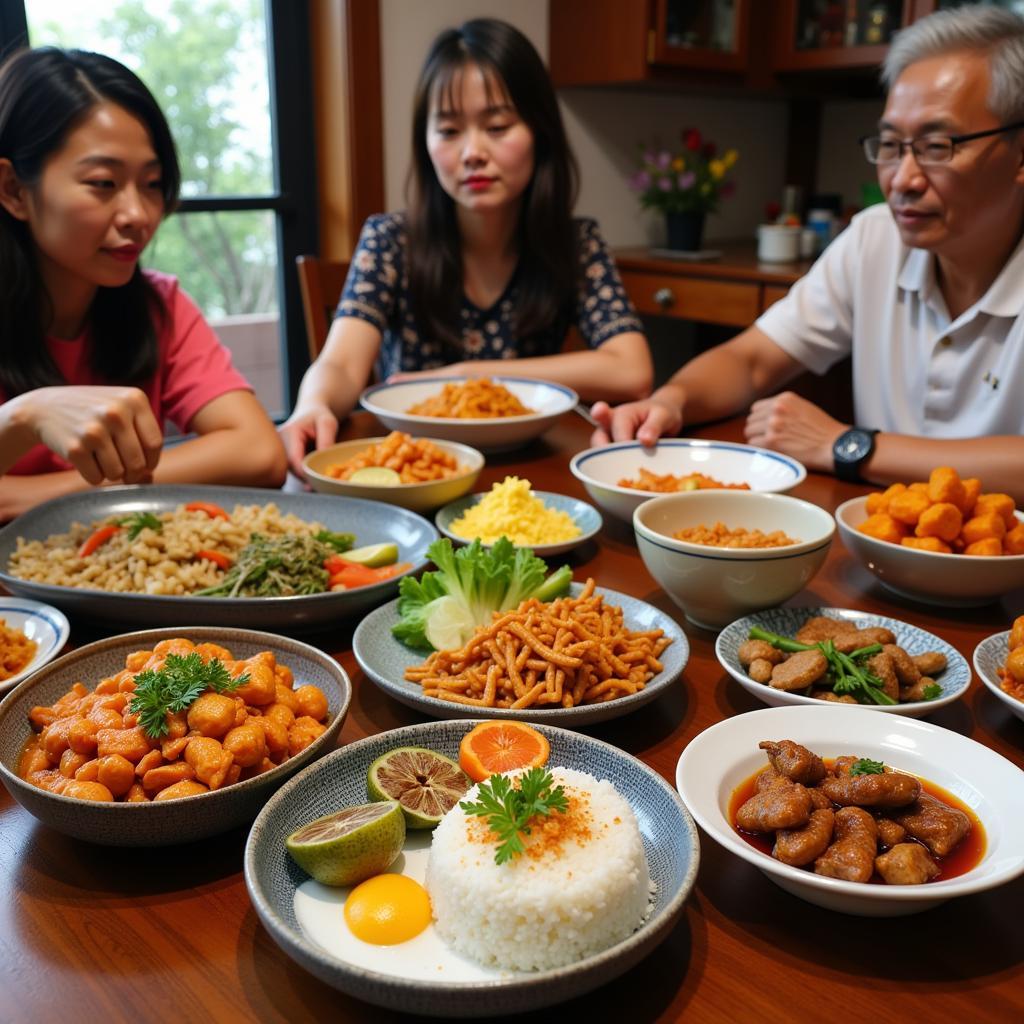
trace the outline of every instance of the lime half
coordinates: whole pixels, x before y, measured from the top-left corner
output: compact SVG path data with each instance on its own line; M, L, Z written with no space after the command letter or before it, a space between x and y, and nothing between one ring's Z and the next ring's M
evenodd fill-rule
M349 482L358 484L380 486L397 486L401 484L400 475L393 469L386 467L375 467L371 466L356 470L349 478Z
M357 563L369 567L380 567L393 564L398 560L399 551L397 545L393 543L382 543L353 549L342 553L341 557L347 561Z
M286 838L285 845L295 862L316 880L326 885L343 886L353 885L386 870L401 852L405 838L406 827L404 814L397 801L389 800L350 807L318 819L302 827Z
M465 604L450 595L445 595L431 602L427 611L424 632L427 640L437 650L453 650L463 647L477 629L477 624Z
M445 814L463 797L473 783L454 761L432 750L416 747L402 747L391 751L375 760L368 771L367 782L368 795L375 800L396 800L401 804L408 828L419 829L434 828Z

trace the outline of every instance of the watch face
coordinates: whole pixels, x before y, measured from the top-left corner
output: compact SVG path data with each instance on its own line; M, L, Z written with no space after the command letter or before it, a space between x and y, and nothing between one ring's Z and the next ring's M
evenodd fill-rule
M864 457L870 452L873 442L873 436L866 431L853 429L843 434L837 441L834 447L835 457L846 462L856 462Z

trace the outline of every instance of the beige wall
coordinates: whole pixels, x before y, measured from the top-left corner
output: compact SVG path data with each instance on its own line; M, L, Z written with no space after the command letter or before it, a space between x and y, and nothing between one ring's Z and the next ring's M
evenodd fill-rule
M659 138L673 143L681 130L694 125L724 148L735 147L741 154L736 174L737 192L707 224L707 240L751 236L766 202L779 198L783 183L783 144L786 114L783 102L754 99L715 99L614 89L569 89L559 94L568 134L581 168L581 190L576 212L596 217L612 246L663 244L661 219L642 212L625 182L639 142ZM385 192L388 209L401 208L409 151L409 130L412 98L418 73L430 42L440 30L475 16L495 16L511 22L528 36L546 60L548 0L423 0L380 0L384 126Z

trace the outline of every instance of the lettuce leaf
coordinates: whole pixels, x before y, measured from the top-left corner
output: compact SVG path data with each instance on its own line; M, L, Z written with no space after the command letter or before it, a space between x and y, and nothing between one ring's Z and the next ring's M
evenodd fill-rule
M447 537L436 541L427 549L427 554L437 567L437 571L427 571L418 579L409 576L401 578L398 605L400 620L392 629L393 635L408 646L426 650L435 649L428 638L433 617L443 615L450 620L453 609L450 598L458 603L460 646L468 641L476 627L491 623L493 612L517 608L522 601L535 597L544 602L567 592L572 576L570 568L564 565L548 577L547 565L528 548L517 548L503 536L488 551L478 540L455 551Z

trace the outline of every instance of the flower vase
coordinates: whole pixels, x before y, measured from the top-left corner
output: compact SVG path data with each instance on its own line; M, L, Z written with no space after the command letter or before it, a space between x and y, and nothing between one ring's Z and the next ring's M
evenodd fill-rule
M701 212L669 212L665 214L667 233L667 248L671 250L684 251L698 251L701 247L705 215Z

